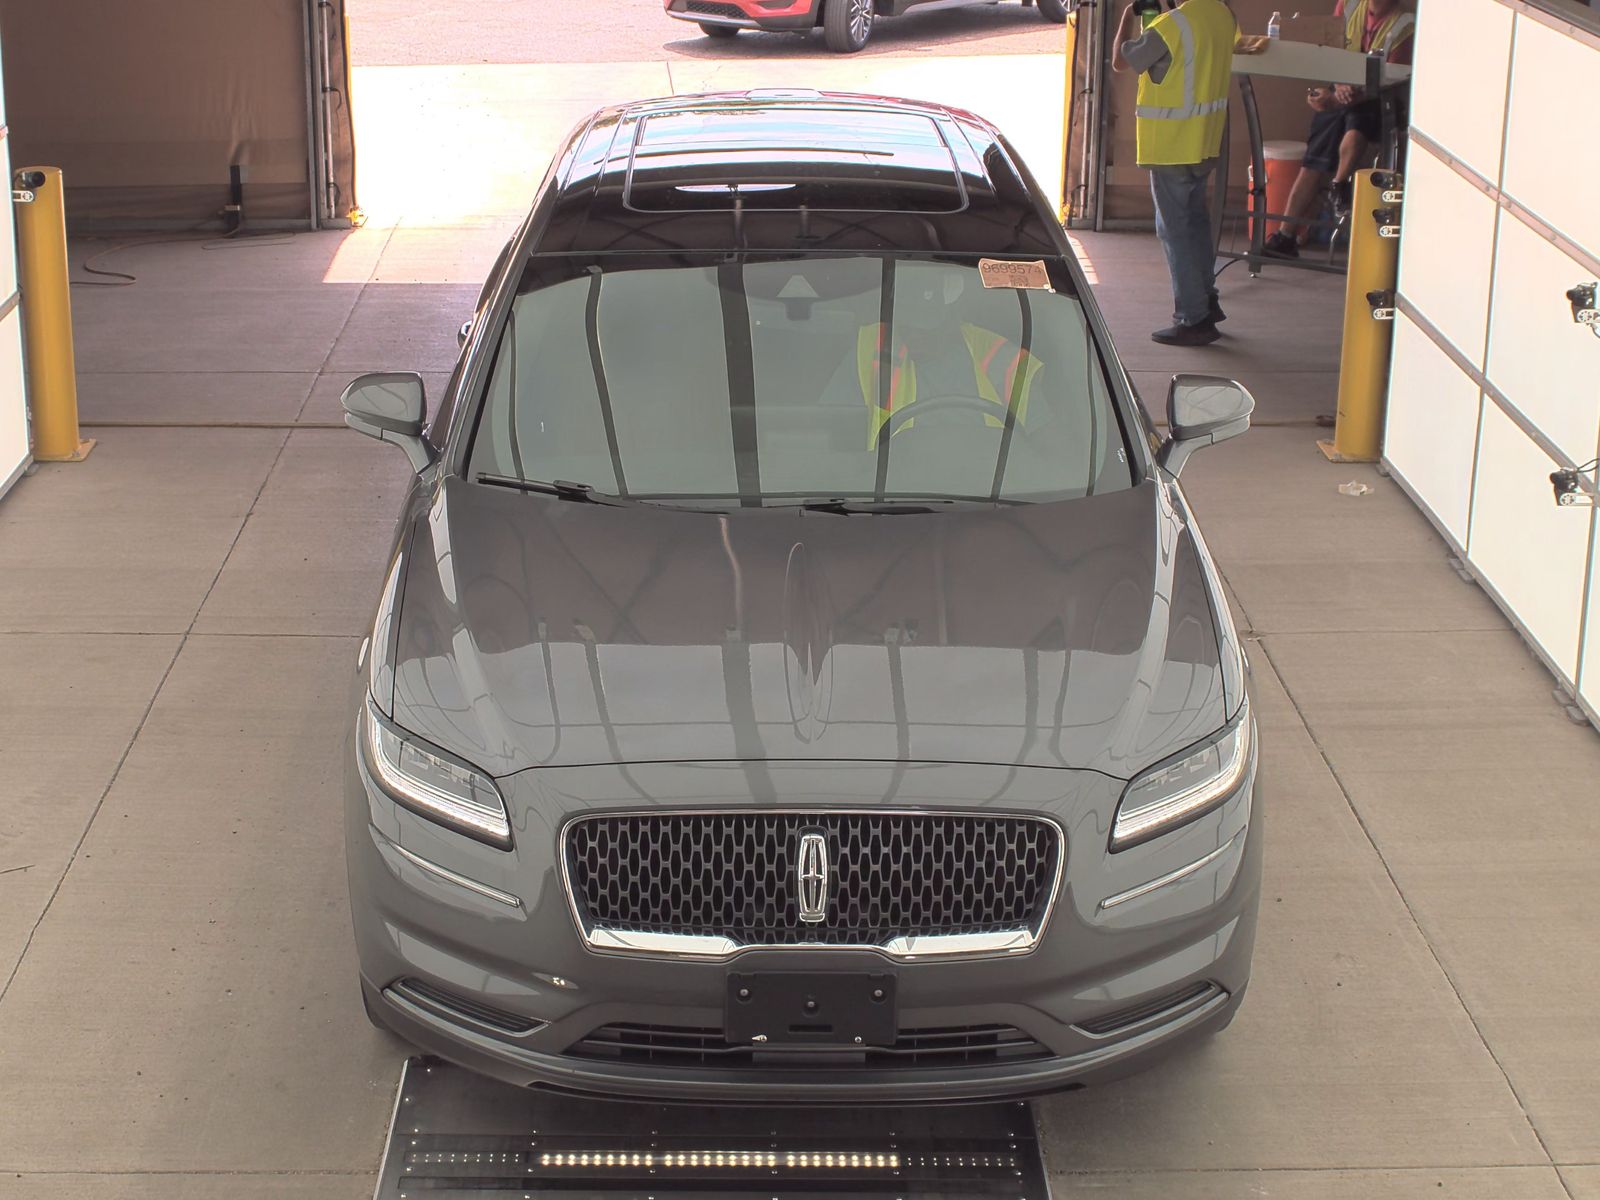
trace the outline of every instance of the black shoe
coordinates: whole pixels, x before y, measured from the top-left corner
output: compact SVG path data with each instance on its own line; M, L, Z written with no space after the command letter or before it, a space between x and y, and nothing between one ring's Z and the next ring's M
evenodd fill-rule
M1266 239L1262 252L1269 257L1288 259L1297 259L1299 255L1298 243L1294 237L1279 230Z
M1207 319L1195 324L1189 325L1176 324L1171 327L1153 332L1151 336L1152 340L1163 345L1186 347L1196 347L1210 344L1218 340L1221 336L1213 321Z
M1342 221L1350 215L1353 205L1353 180L1348 179L1333 182L1330 187L1331 203L1335 218Z
M1217 324L1227 320L1227 315L1221 307L1218 296L1212 296L1206 320L1213 324Z

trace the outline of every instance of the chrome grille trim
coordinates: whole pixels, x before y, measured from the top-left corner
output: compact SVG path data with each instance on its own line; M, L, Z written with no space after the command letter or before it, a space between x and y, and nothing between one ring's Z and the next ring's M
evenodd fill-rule
M375 841L382 839L379 847L380 851L391 850L403 859L426 873L459 887L512 908L520 910L522 906L520 898L454 872L391 841L374 827L372 832Z
M597 952L721 962L752 951L828 952L869 950L896 961L1023 955L1032 951L1042 940L1060 893L1066 858L1066 837L1060 822L1043 814L954 809L719 808L692 810L636 810L588 813L567 820L558 837L561 878L570 914L588 949ZM1037 920L1030 925L978 932L900 934L877 942L841 941L819 942L741 942L722 934L664 932L614 927L589 921L572 880L571 830L589 820L640 818L673 818L738 815L813 817L855 816L913 818L999 819L1036 822L1047 827L1053 836L1054 860Z
M1238 831L1221 846L1199 859L1150 881L1109 897L1100 902L1099 908L1102 912L1146 895L1199 872L1216 861L1232 849L1248 831L1247 827Z

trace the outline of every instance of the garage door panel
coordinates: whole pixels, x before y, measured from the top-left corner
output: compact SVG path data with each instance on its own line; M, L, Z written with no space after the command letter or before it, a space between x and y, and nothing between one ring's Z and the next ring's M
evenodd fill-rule
M1481 363L1485 342L1493 242L1497 210L1494 201L1421 147L1413 147L1409 157L1399 270L1399 289L1470 361Z
M18 289L15 238L15 212L13 203L0 203L0 302L13 295ZM11 175L9 156L4 153L8 139L0 138L0 169L4 170L7 180Z
M10 204L0 204L0 300L12 295L17 286L15 252L14 221L14 206ZM8 134L0 133L0 166L7 181L11 178L10 155L10 140ZM0 76L0 131L5 130L4 79Z
M26 460L28 452L20 309L14 306L0 321L0 496L5 492ZM0 203L0 306L10 300L17 292L13 203ZM9 137L0 132L0 170L8 182L11 176ZM0 78L0 130L5 130L4 81Z
M1589 598L1584 658L1580 669L1579 690L1593 712L1600 713L1600 518L1593 521L1590 563Z
M1600 377L1600 342L1573 323L1566 290L1592 277L1586 269L1523 223L1507 215L1502 220L1497 258L1495 294L1492 303L1487 377L1576 464L1594 457L1600 434L1600 388L1593 382Z
M1412 101L1412 123L1491 180L1498 176L1505 103L1504 84L1511 59L1512 12L1496 0L1449 0L1448 4L1433 2L1424 8L1418 21ZM1461 88L1461 79L1477 80L1477 86Z
M23 385L23 368L20 312L15 309L0 320L0 493L4 492L25 460L28 452Z
M1471 488L1471 471L1478 427L1479 388L1416 324L1401 314L1396 323L1386 427L1385 456L1460 545L1466 542Z
M1594 256L1600 257L1600 143L1594 137L1591 112L1597 53L1582 43L1529 18L1518 19L1515 62L1512 80L1503 190Z
M1559 466L1495 404L1484 404L1467 557L1516 614L1570 686L1576 679L1587 553L1591 537L1589 509L1559 507L1554 503L1548 475Z

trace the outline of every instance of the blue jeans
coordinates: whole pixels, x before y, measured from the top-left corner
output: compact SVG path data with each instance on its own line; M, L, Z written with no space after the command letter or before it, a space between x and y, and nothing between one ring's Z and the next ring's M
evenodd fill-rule
M1214 159L1198 165L1150 166L1152 196L1155 202L1156 230L1167 260L1174 294L1174 321L1185 326L1204 322L1217 295L1215 283L1215 252L1208 203Z

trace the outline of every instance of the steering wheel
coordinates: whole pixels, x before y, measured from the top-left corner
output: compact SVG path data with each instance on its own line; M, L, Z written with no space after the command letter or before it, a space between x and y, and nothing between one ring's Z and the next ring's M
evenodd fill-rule
M959 410L974 411L1003 422L1005 410L994 403L981 397L958 394L945 394L920 397L911 403L893 411L882 427L885 436L892 437L905 422L912 420L919 414L926 415L933 412ZM1029 436L1019 420L1014 425L1014 429L1022 432L1024 437Z

